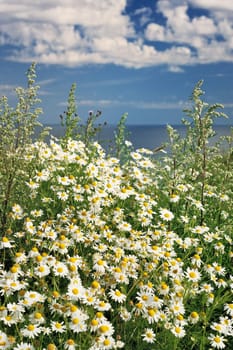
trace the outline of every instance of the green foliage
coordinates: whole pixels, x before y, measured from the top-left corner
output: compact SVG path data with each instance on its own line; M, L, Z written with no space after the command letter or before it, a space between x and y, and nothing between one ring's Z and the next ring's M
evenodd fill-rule
M120 119L116 129L114 133L115 148L114 152L116 156L116 157L120 159L122 163L124 163L128 161L130 157L130 153L132 150L132 146L128 139L129 134L126 127L126 122L128 114L124 113Z
M81 119L78 115L77 110L76 96L75 95L76 89L76 85L77 84L73 83L70 90L67 103L67 109L62 116L60 114L61 121L61 125L65 128L64 135L62 138L65 143L71 138L73 139L77 139L81 140L85 143L87 147L95 140L102 128L101 124L96 125L96 120L101 116L101 111L98 111L95 113L90 110L89 115L85 124L81 124Z
M26 149L31 145L33 136L36 128L43 126L37 120L42 111L42 109L37 106L40 101L37 97L39 86L35 85L36 71L36 66L33 62L27 73L27 87L25 88L20 87L16 88L17 103L15 108L9 106L7 97L3 96L0 100L0 230L3 230L7 222L7 213L9 210L9 206L12 205L12 201L19 200L20 196L25 196L21 189L24 178L25 167L29 167L25 158ZM40 135L41 139L46 135L47 131L44 127Z
M214 146L209 146L210 140L215 134L213 127L215 117L216 118L227 117L224 113L218 110L223 108L223 105L217 104L210 105L202 100L200 96L204 95L204 91L201 88L203 81L199 81L196 85L190 98L191 102L191 106L189 109L185 109L184 111L189 119L183 119L182 122L187 127L185 136L181 137L175 129L170 126L167 128L170 141L170 148L171 156L170 160L171 166L171 193L173 192L173 188L177 183L176 179L179 179L179 174L183 173L186 176L185 181L191 182L199 185L199 189L197 189L201 205L204 206L204 193L211 181L210 176L209 168L212 167L217 155L218 154L221 159L223 156L221 149ZM202 225L204 221L204 212L201 210L200 223Z
M65 129L64 136L64 140L68 140L70 138L74 138L78 131L78 124L80 120L80 118L77 113L77 108L75 92L76 92L76 85L74 82L72 85L68 96L67 107L66 112L65 110L64 115L60 115L61 121L61 125L66 128Z

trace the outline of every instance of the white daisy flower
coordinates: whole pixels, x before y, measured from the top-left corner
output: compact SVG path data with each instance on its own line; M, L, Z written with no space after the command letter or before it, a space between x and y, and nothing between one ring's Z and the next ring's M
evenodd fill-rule
M155 335L154 331L150 328L146 328L143 334L142 335L143 341L144 341L148 343L154 343L155 341Z
M208 338L210 342L212 347L218 349L224 349L226 346L224 342L226 341L224 337L219 335L211 334Z
M115 302L122 303L126 300L126 295L122 293L117 289L115 290L111 289L109 293L110 296Z
M27 327L21 330L21 334L25 337L27 337L31 339L35 338L37 336L41 333L42 329L37 325L33 324L29 324Z
M188 267L185 273L185 275L188 279L189 281L196 282L200 280L201 276L200 272L196 269L194 268L192 269Z
M174 218L174 214L170 211L167 209L162 209L162 208L158 211L160 211L160 218L165 221L170 221Z

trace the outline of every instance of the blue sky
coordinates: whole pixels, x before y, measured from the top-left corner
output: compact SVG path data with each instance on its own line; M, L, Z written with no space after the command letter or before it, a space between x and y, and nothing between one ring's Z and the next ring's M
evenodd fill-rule
M14 88L26 82L25 73L32 62L37 62L37 81L40 86L40 95L44 112L40 120L45 123L60 123L59 116L65 109L68 94L72 83L78 84L76 92L79 116L85 120L90 110L102 110L102 120L110 124L116 124L123 113L128 112L127 124L177 124L184 116L183 109L189 98L196 83L200 80L204 80L203 88L205 92L204 99L210 104L218 102L225 106L224 111L229 117L228 121L222 119L217 123L233 125L233 0L71 0L42 0L38 1L20 0L0 0L0 95L8 95L10 103L14 103Z

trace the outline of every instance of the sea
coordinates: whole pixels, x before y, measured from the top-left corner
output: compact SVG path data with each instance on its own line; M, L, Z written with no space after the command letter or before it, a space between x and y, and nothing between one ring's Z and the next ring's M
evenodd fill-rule
M157 148L161 146L168 141L167 125L126 125L126 139L132 143L134 149L145 148L149 149L153 149ZM101 131L96 135L96 139L106 150L110 146L114 137L114 133L117 131L116 126L112 125L103 125ZM213 145L218 142L221 136L227 136L231 134L233 126L229 125L215 125L213 128L215 132L215 136L214 136L209 140L209 144ZM56 137L63 136L64 130L60 125L49 125L52 129L50 133ZM184 137L186 133L186 126L182 125L172 125L173 128L176 129L181 136Z

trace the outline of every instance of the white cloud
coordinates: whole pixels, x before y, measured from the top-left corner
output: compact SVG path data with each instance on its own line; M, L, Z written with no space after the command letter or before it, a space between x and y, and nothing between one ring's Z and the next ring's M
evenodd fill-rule
M182 68L178 66L170 65L169 67L169 71L175 73L183 73L184 72L184 68L183 70Z
M161 102L136 101L132 101L110 100L105 99L101 100L91 100L87 99L89 100L82 100L78 101L78 105L81 106L87 106L93 108L114 107L118 107L125 106L129 108L131 107L141 109L161 110L168 109L181 109L187 104L182 101L172 102ZM62 103L62 105L66 105L68 103Z
M147 23L151 20L152 11L151 8L145 7L137 9L134 13L135 15L139 16L140 20L140 23L142 26Z
M216 17L216 7L222 10L228 11L230 7L230 2L228 1L223 2L222 6L217 6L217 2L212 0L208 1L208 6L206 1L200 0L189 0L190 5L209 9L210 13L209 17L203 15L198 17L190 18L188 14L188 5L183 1L176 2L176 5L167 0L159 0L157 4L157 9L166 19L166 26L161 26L156 23L152 23L147 26L145 33L146 38L152 42L161 41L168 43L171 45L186 45L192 49L192 63L207 63L222 61L233 61L233 56L232 52L233 44L233 30L232 21L226 18L222 19ZM212 14L211 10L215 10ZM221 42L219 39L221 36Z
M225 11L233 11L233 4L232 0L207 0L209 1L203 0L188 0L188 2L192 5L197 7L206 9L212 11L210 10ZM232 17L232 14L231 15Z
M24 62L30 62L35 61L46 64L57 64L74 67L86 64L105 64L112 63L123 66L137 68L162 64L170 65L170 71L179 72L178 67L184 65L211 62L226 61L233 61L233 39L232 12L233 4L232 0L208 0L208 5L206 0L158 0L157 5L157 14L152 12L152 8L142 7L135 10L133 15L138 17L140 25L148 24L144 33L137 33L137 28L130 16L125 13L127 0L106 0L102 1L90 0L48 0L34 1L23 0L19 2L15 0L1 0L0 5L0 45L3 49L5 44L12 45L12 50L8 49L8 59ZM188 10L197 7L207 9L208 15L190 18ZM165 24L158 23L156 19L159 12L167 19ZM164 49L157 45L157 42L165 43Z
M15 88L17 87L16 85L6 84L0 84L0 97L5 96L10 94L10 95L14 93Z
M40 80L36 83L40 86L46 86L52 84L57 80L54 79L46 79L42 80Z

